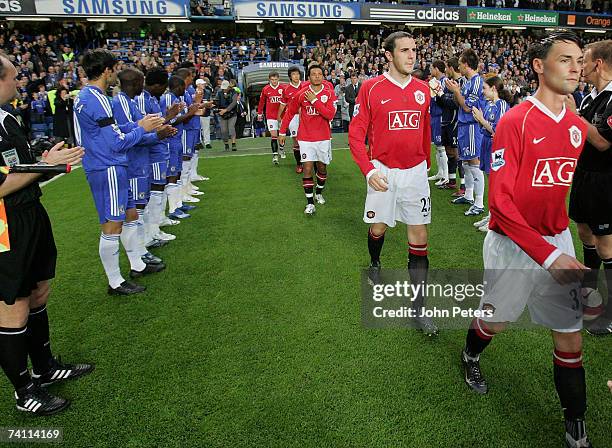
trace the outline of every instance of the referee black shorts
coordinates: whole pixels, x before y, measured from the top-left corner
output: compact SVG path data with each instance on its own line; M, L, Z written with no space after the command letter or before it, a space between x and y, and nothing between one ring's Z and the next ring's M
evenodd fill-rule
M456 148L458 147L458 126L456 122L450 124L441 126L442 145L447 148L451 147Z
M9 231L10 251L0 253L0 299L9 305L13 304L18 297L28 297L37 286L37 282L52 279L55 275L57 252L48 215L41 203L37 201L14 208L6 208Z
M597 236L603 236L612 234L612 173L587 171L577 167L574 174L570 196L569 215L574 222L587 224L590 228L593 234Z

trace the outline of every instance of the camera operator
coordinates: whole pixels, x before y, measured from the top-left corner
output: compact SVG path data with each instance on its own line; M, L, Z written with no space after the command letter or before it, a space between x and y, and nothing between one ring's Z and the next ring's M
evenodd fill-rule
M0 174L0 197L4 200L7 222L10 227L9 248L0 253L0 365L15 389L16 406L18 410L39 415L50 415L65 409L69 404L68 400L49 394L44 387L59 381L75 378L92 371L94 367L90 364L71 365L62 363L52 356L49 340L49 323L46 306L50 290L50 280L54 277L57 253L48 215L40 202L41 191L38 184L41 174ZM35 163L25 131L13 115L0 110L0 151L3 165L26 164ZM0 55L0 104L4 105L15 97L17 85L15 67L4 55ZM49 164L78 164L83 156L83 149L79 147L60 150L65 142L61 142L42 154L43 162ZM27 371L28 354L32 363L32 375Z
M221 134L224 143L225 151L229 151L229 146L228 141L231 136L232 143L232 151L236 151L236 128L237 114L238 94L228 81L224 80L221 84L220 89L217 94L215 103L219 110L218 113L220 117Z

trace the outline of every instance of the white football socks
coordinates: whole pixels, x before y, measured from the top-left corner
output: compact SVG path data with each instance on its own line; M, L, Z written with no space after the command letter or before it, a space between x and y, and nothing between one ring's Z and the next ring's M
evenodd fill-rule
M464 195L465 199L472 201L474 200L474 180L472 172L469 165L467 161L463 161L464 172L465 176L465 193Z
M436 146L437 155L439 166L438 164L439 170L438 168L439 177L442 177L444 179L448 179L448 157L444 146Z
M151 238L150 232L146 230L148 230L148 214L146 210L142 209L137 209L138 217L136 222L137 234L137 239L138 243L137 250L141 257L145 255L148 252L145 245Z
M180 192L178 184L174 183L168 183L165 189L168 205L169 213L172 213L179 207L178 202ZM163 214L163 208L162 211Z
M164 192L160 191L152 190L149 202L147 206L149 210L149 224L150 232L151 236L157 235L160 231L159 226L161 218L162 212L162 203Z
M118 288L125 280L121 275L119 263L119 245L120 235L109 235L101 233L99 244L99 255L110 286L112 288Z
M137 229L138 224L136 220L131 222L124 222L121 237L121 242L125 250L130 263L131 269L137 271L141 271L146 268L146 264L142 261L141 256L138 238Z
M484 202L485 180L484 172L480 170L479 166L474 165L470 165L470 169L472 174L473 179L474 191L474 205L480 208L484 208Z

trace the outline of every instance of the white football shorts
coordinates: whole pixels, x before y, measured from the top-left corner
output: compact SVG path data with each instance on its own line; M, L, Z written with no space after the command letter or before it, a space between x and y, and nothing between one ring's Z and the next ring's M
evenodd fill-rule
M299 126L299 118L300 118L299 114L296 114L290 122L288 128L290 132L291 137L294 138L296 137L298 132Z
M527 306L532 322L559 332L574 332L582 329L582 304L579 284L561 285L554 280L548 271L539 265L510 238L490 230L486 235L483 248L485 291L479 307L493 312L492 317L482 318L487 322L516 322L520 317ZM576 256L570 231L566 229L561 233L554 236L543 236L547 241L554 245L565 255Z
M268 119L266 120L267 124L267 129L270 131L278 131L279 129L279 124L278 120L272 119Z
M383 223L390 227L394 227L397 221L410 225L422 225L431 223L431 204L429 183L427 177L427 162L425 161L414 167L406 169L389 168L375 158L371 163L388 179L388 190L384 192L375 191L366 181L367 193L364 210L364 223Z
M325 140L316 142L304 141L299 141L299 147L302 162L314 161L318 161L328 165L332 162L331 140Z

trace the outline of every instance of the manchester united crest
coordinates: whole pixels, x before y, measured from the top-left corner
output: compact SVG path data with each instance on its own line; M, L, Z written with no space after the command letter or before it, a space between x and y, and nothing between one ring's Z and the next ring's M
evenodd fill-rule
M425 103L425 95L422 91L418 90L414 92L415 101L419 104L422 105Z
M327 95L322 95L321 98L321 102L323 103L327 103L328 99L329 99Z
M569 128L570 140L571 144L576 148L580 147L582 143L582 133L580 129L576 126L572 126Z

